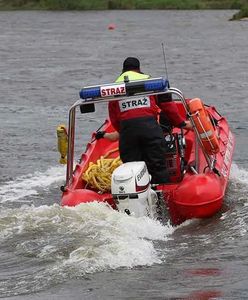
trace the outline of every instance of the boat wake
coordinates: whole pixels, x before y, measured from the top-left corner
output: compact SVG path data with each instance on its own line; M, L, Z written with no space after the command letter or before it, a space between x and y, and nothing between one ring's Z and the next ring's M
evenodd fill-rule
M0 242L5 247L0 248L1 257L0 266L3 274L8 265L12 266L10 270L6 271L6 279L2 276L0 284L0 294L7 296L38 291L62 282L69 278L80 278L95 272L114 270L120 268L133 268L139 266L148 266L161 263L164 259L162 252L157 249L155 241L167 241L174 229L170 226L163 226L158 222L146 217L138 219L125 214L121 214L102 203L93 202L79 205L73 208L63 207L59 205L32 207L24 205L17 209L7 209L0 212ZM15 270L22 267L19 273ZM13 269L16 273L10 274ZM12 267L16 263L15 268Z
M39 195L39 203L44 203L44 193L40 192L45 190L64 179L64 168L49 168L45 173L36 173L21 177L1 187L1 205L6 207L0 211L0 267L2 271L0 286L0 295L8 296L40 291L65 281L69 278L81 278L97 272L115 270L121 268L134 268L140 266L149 266L166 262L166 243L173 238L173 233L177 229L146 217L136 218L117 212L105 204L95 202L82 204L75 207L62 207L58 204L33 206L25 200ZM230 187L226 197L238 199L242 204L242 211L233 212L222 215L222 222L231 222L230 215L234 214L237 221L237 214L245 214L239 217L239 221L234 234L238 233L237 229L243 230L246 217L246 213L248 182L248 171L240 168L234 163L231 170L231 176ZM21 202L23 206L16 208L7 208L7 202Z
M14 180L6 182L3 186L0 186L0 203L13 202L17 202L26 203L33 202L29 199L26 198L29 196L38 195L41 190L43 191L49 188L53 184L64 180L65 168L63 165L58 167L52 167L44 172L35 172L34 174L30 174L19 177Z
M248 172L247 170L242 168L235 164L233 164L231 169L229 191L227 195L227 198L231 200L234 204L241 204L248 205Z
M241 183L245 185L248 185L248 170L246 170L238 166L237 164L233 163L231 169L230 179L233 181Z

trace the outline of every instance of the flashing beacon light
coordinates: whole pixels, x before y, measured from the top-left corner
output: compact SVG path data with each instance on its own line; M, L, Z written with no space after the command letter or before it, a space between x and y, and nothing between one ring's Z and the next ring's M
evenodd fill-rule
M92 99L96 98L115 97L128 96L133 95L137 93L151 92L155 92L167 90L169 86L168 80L161 78L156 78L152 79L142 80L131 81L119 83L115 83L96 86L86 87L81 90L79 94L81 99Z

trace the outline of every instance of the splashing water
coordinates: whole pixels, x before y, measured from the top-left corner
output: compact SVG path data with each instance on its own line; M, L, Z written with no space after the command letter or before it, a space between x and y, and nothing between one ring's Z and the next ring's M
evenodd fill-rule
M2 270L7 269L5 277L3 270L0 282L0 294L6 296L41 290L55 284L61 283L70 278L82 277L96 272L114 270L120 268L134 268L138 266L149 266L162 263L166 260L166 242L173 238L172 234L175 229L168 225L164 226L154 220L147 218L135 218L115 211L105 204L94 202L79 205L73 208L63 207L56 204L49 206L44 205L37 207L24 205L19 208L5 209L0 211L0 240L1 244L0 251L1 255L0 266ZM27 196L39 194L39 189L46 189L64 179L64 168L49 168L45 173L36 173L21 177L2 186L0 193L2 203L19 201L24 203ZM230 177L230 187L228 193L232 198L234 193L242 203L247 202L248 178L248 171L244 170L233 164ZM241 215L238 220L243 220L237 223L236 229L243 230L246 219ZM163 241L163 252L155 242ZM222 220L228 219L224 213ZM21 271L16 272L20 264ZM15 269L15 274L11 272Z
M231 167L230 180L239 182L245 184L243 185L248 185L248 171L238 166L237 164L233 163Z
M59 251L63 258L72 262L82 259L84 263L88 256L89 261L101 258L103 261L103 265L113 268L124 266L132 267L138 265L152 264L160 261L150 241L155 240L166 240L168 235L172 233L173 229L169 226L165 227L158 222L145 217L143 218L134 218L118 212L112 209L105 204L94 202L79 205L73 208L65 207L61 207L55 203L53 206L30 207L24 206L20 209L8 210L0 213L0 236L2 240L11 239L17 239L21 236L30 237L24 241L26 250L29 242L33 243L33 238L39 236L43 239L38 241L40 247L35 247L33 255L39 257L50 259L52 254L57 258L57 252ZM62 253L56 246L58 239L73 240L77 243L69 252ZM87 267L84 271L88 272Z
M4 185L0 187L0 203L11 202L24 202L24 203L28 202L25 197L39 194L39 189L46 189L51 185L64 179L65 168L60 166L59 167L55 167L49 168L45 173L37 172L33 173L35 174L30 174L19 177L12 181L8 182Z
M7 277L0 280L0 293L16 294L41 290L54 284L60 283L69 278L78 278L90 273L112 270L122 267L131 268L138 266L148 266L161 263L164 258L155 246L154 241L167 241L174 229L169 226L162 226L159 222L146 218L137 219L115 211L105 204L96 202L79 205L73 208L61 207L56 204L49 206L32 207L24 206L18 209L8 209L0 212L0 241L6 246L0 252L10 252L10 247L13 254L5 255L5 262L0 260L0 267L9 260L13 265L15 261L14 256L19 255L18 264L20 264L20 257L22 257L22 267L26 265L26 269L22 270L21 274L11 274L11 280ZM28 261L33 262L30 268ZM40 265L44 266L40 270Z
M232 198L233 203L243 203L248 206L248 171L242 168L235 164L232 164L231 172L230 177L230 187L229 198Z

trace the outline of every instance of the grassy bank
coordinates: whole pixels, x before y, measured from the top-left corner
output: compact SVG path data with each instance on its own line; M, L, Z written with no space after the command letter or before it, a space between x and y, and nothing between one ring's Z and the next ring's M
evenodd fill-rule
M230 19L233 20L240 20L246 18L248 18L248 4L244 5L243 5L239 12L233 15L234 16Z
M14 10L25 9L60 10L94 10L117 9L240 9L242 5L244 5L247 0L0 0L0 9Z
M238 13L233 16L232 20L237 20L243 18L248 17L248 7L247 0L0 0L0 10L103 10L126 9L194 9L241 9Z

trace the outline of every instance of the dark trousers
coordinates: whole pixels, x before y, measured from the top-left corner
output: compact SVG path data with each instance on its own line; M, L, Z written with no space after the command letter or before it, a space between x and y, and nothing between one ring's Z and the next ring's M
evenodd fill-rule
M152 183L164 183L168 182L169 176L166 168L165 159L165 143L163 133L161 128L155 119L151 117L145 117L141 118L138 118L121 121L120 128L120 139L119 141L120 157L123 162L141 161L145 161L147 166L148 170L152 177Z

